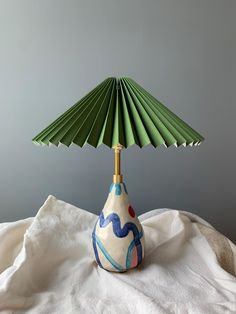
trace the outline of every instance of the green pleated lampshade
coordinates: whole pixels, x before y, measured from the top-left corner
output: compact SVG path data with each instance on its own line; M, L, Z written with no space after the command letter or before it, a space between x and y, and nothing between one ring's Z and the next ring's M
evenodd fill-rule
M112 77L105 80L91 91L46 128L32 139L34 143L43 144L47 145L52 144L57 145L62 144L69 146L73 143L81 147L87 144L97 147L102 144L112 147L119 143L126 148L136 143L140 147L150 144L156 147L163 145L167 147L173 145L177 146L198 145L205 139L202 136L183 121L151 95L131 78L114 78Z

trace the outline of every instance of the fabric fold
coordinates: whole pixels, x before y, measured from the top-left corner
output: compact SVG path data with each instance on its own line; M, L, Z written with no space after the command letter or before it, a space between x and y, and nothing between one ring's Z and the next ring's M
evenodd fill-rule
M167 209L150 211L140 216L145 236L145 259L139 267L127 273L110 273L98 267L93 256L91 236L93 227L97 219L96 215L49 196L35 217L11 223L0 224L0 313L34 314L43 313L140 313L205 313L236 313L236 283L235 272L236 248L234 244L199 217L190 213Z

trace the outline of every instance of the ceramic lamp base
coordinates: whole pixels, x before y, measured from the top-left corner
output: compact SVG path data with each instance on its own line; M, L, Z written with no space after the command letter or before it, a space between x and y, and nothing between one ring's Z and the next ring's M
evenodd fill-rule
M109 271L118 272L124 272L132 268L136 267L141 263L144 256L144 236L141 224L129 202L127 191L124 183L113 183L110 188L109 195L102 211L95 225L92 236L93 246L96 262L100 267Z

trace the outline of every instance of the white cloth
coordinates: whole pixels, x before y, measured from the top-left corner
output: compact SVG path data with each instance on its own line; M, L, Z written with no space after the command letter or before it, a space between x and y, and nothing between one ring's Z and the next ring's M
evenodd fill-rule
M236 313L236 280L235 275L236 247L227 239L208 224L196 216L175 210L155 210L140 216L145 234L145 259L140 267L125 273L110 273L98 267L94 260L91 239L91 233L98 216L49 196L35 217L11 223L0 224L0 313L30 313L51 314L58 313L62 314L79 313L138 313L142 314L157 313Z

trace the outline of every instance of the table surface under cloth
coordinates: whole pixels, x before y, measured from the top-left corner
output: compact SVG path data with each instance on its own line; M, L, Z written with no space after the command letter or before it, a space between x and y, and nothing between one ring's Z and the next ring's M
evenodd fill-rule
M0 313L28 313L51 314L58 313L62 314L79 313L116 313L120 314L131 313L147 314L152 313L205 313L236 313L236 279L235 275L236 255L236 246L202 219L190 213L174 210L154 210L140 216L145 236L145 260L139 268L126 273L110 273L98 267L94 260L91 239L91 233L98 216L59 200L50 195L35 217L9 223L0 224Z

